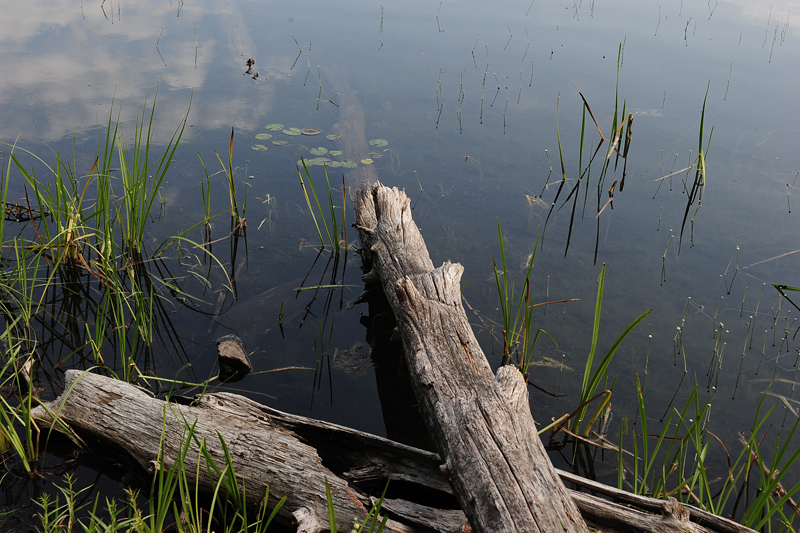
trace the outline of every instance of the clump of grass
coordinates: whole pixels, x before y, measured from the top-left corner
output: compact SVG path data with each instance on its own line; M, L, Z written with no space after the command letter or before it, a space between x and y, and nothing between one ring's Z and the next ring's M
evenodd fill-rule
M326 204L323 208L305 161L301 156L301 162L305 176L305 181L299 167L297 169L300 184L319 237L322 248L329 247L333 254L338 255L348 247L346 224L346 194L344 182L342 188L342 199L343 203L341 217L336 214L336 207L334 203L333 193L326 165L324 168L326 181L324 191ZM311 200L313 196L314 202L313 206ZM309 188L312 194L309 195ZM325 233L323 238L323 228ZM322 225L320 228L320 220Z
M33 472L39 455L39 433L38 428L30 415L34 397L29 379L32 359L25 347L24 339L16 339L12 334L19 318L10 322L0 339L8 348L4 356L4 364L0 372L0 387L16 389L18 397L16 403L13 397L0 396L0 451L13 450L26 472Z
M388 486L388 481L381 496L374 504L360 525L355 517L354 524L351 533L382 533L388 520L388 516L380 517L380 512ZM329 518L329 524L331 533L337 533L337 529L336 520L331 491L326 477L325 479L326 498Z
M622 342L637 325L649 315L652 310L647 310L634 320L618 337L595 368L595 360L598 342L604 289L605 273L605 264L603 264L597 281L598 285L590 350L585 365L582 380L579 404L573 413L566 415L546 428L557 427L553 434L563 429L567 429L571 434L584 436L588 435L597 420L608 420L608 411L616 378L613 378L610 385L608 371L613 358ZM591 415L587 417L590 404L600 398L600 402L595 408ZM601 383L605 383L605 389L598 393Z
M537 252L539 240L538 236L532 252L526 259L525 264L527 268L521 292L517 298L515 291L515 283L512 281L509 287L509 275L501 226L498 222L498 235L502 270L498 269L496 259L492 258L493 266L500 305L502 332L503 350L502 365L510 364L514 358L520 370L527 381L534 351L541 334L545 335L558 347L556 340L543 329L534 327L533 320L533 312L536 307L550 304L577 301L577 299L569 299L534 303L535 299L531 292L531 275Z
M98 153L87 174L77 173L78 163L65 161L57 152L51 165L41 157L15 145L11 146L7 165L2 170L2 199L6 206L12 169L18 173L26 194L24 216L18 217L23 226L15 234L8 222L2 220L3 249L2 295L5 319L21 317L16 327L28 328L26 335L48 353L49 344L66 345L70 354L93 365L97 365L129 382L140 376L138 365L142 357L150 357L152 345L160 339L170 343L177 354L182 352L180 340L172 334L165 294L180 300L188 297L179 280L171 276L168 268L159 258L169 247L169 243L186 241L182 234L174 237L147 256L145 233L158 198L163 198L163 184L183 134L187 116L183 117L166 146L155 152L154 145L155 97L151 106L147 102L137 115L132 146L126 144L119 125L119 115L113 104L104 130L98 128ZM22 162L28 155L36 166L44 169L44 176Z
M93 501L87 501L83 494L91 487L75 490L75 477L66 474L64 485L57 487L55 498L45 493L35 502L41 511L37 515L43 533L68 533L75 531L106 533L134 531L141 533L160 533L174 527L178 532L193 532L210 531L216 524L223 531L234 533L263 533L267 530L285 502L285 496L269 506L269 488L255 509L249 508L243 483L239 481L234 470L230 453L223 439L219 437L223 452L223 464L218 466L211 456L204 440L199 440L195 434L195 425L187 425L182 444L175 462L171 466L165 465L162 441L158 467L153 477L147 503L147 514L139 505L139 491L126 489L126 500L121 502L108 498L101 504L101 494L97 494ZM203 466L214 488L210 503L200 486L201 470ZM196 471L187 473L187 457L190 450L197 450Z
M123 136L119 135L117 147L121 181L123 189L122 216L120 220L125 245L138 254L142 254L145 231L156 198L168 171L183 134L188 116L188 109L166 146L163 153L153 162L150 155L152 143L153 124L157 92L150 110L149 117L146 123L147 105L146 99L141 115L137 116L135 128L133 150L129 152ZM110 168L100 168L101 175L110 176ZM109 163L108 159L104 158L104 163ZM110 131L110 119L107 131ZM113 140L110 147L113 149Z
M785 436L778 436L770 458L763 442L773 426L763 430L774 410L774 405L762 415L768 390L762 395L748 436L740 432L741 452L733 459L727 446L707 428L713 396L705 400L700 400L696 383L681 409L673 406L663 423L661 431L654 434L648 425L642 388L637 375L638 418L642 429L629 431L626 418L620 424L620 442L618 450L618 486L630 488L636 493L664 499L674 497L683 502L690 503L714 514L731 516L746 526L758 530L795 530L794 522L798 514L796 501L800 491L800 483L785 488L782 483L797 463L800 453L796 445L800 420L796 421ZM722 475L715 481L711 472L714 465L712 447L717 442L728 460ZM632 452L623 448L624 437L630 433Z
M615 341L600 361L597 367L593 369L598 341L604 289L605 271L605 264L603 264L598 280L598 285L591 345L585 366L582 381L579 411L575 423L575 431L580 432L588 409L588 405L596 395L601 382L608 379L608 369L619 346L627 336L653 309L645 311L630 324ZM606 395L605 399L590 418L589 423L584 427L582 434L587 435L593 423L600 415L610 400L610 396ZM613 385L606 389L613 389Z
M104 509L99 492L92 502L83 495L90 487L76 491L74 477L68 474L54 497L45 493L35 502L40 511L37 515L43 533L66 533L76 531L112 533L118 531L134 531L142 533L159 533L174 527L178 532L224 531L231 533L262 533L267 531L286 501L287 496L270 500L270 491L268 487L256 507L249 505L245 484L235 472L232 456L224 439L218 433L221 461L214 459L205 439L196 435L196 423L185 422L184 433L174 461L169 466L166 462L163 429L157 467L153 476L145 510L139 503L140 495L138 491L126 489L126 499L122 501L106 498ZM387 525L388 517L379 515L388 487L388 481L383 492L361 523L355 519L352 530L358 533L381 533ZM326 478L325 484L330 532L338 531L331 490ZM209 480L210 491L201 487L201 478ZM188 464L196 464L193 471L187 470Z
M530 277L538 246L538 240L527 262L527 267L521 293L517 299L515 295L515 284L512 280L509 288L509 278L504 243L501 226L498 221L498 235L502 270L498 270L496 260L492 257L493 267L500 304L500 310L502 322L503 354L501 365L511 364L512 354L516 353L519 361L521 371L526 374L532 351L541 330L536 331L529 345L529 337L531 332L533 303L530 293Z
M682 179L687 197L687 202L681 225L681 229L679 239L679 252L681 247L685 226L690 212L694 206L694 212L690 221L693 231L693 223L702 205L702 201L706 177L706 159L714 129L713 126L709 134L708 139L704 139L704 128L705 114L708 92L710 88L710 80L705 94L701 113L698 146L698 152L694 161L687 170ZM695 169L694 179L690 187L686 187L686 179L693 169Z
M578 157L578 178L572 188L565 189L568 179L559 126L560 96L557 100L556 111L556 130L561 168L561 180L545 221L545 230L553 212L561 209L572 199L570 219L565 248L565 256L567 255L575 222L581 187L584 187L583 207L581 217L585 213L593 167L602 147L608 140L599 126L592 110L582 92L576 88L582 101L582 117ZM620 44L618 54L614 112L610 132L611 140L607 146L604 158L597 161L600 167L596 183L597 209L596 222L596 238L594 260L596 264L599 245L599 217L608 205L613 209L614 190L618 181L620 193L624 188L627 171L627 157L632 139L633 114L626 112L626 103L623 99L621 111L619 101L619 77L622 55L622 44ZM586 137L587 113L593 122L599 134L599 140L595 147L590 146L588 153L592 155L584 166L584 149ZM609 197L608 202L602 203L603 192L606 188L606 179L617 169L620 158L623 160L622 176L608 190ZM562 193L569 190L567 196L556 209ZM612 156L614 160L613 171L611 167Z
M234 173L233 159L234 130L232 127L228 151L227 164L222 159L218 152L216 154L217 158L222 166L222 170L226 177L230 203L231 225L232 231L239 226L244 216L244 212L246 208L246 187L245 190L245 197L244 204L240 207L237 197L236 185Z

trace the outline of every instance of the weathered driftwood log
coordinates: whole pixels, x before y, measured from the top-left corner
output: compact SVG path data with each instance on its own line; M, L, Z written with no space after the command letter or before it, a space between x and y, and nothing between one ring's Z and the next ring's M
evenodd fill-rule
M223 394L207 395L194 406L180 405L156 399L147 391L122 382L94 374L71 370L66 373L65 393L49 404L49 408L86 440L102 439L121 448L141 466L153 473L159 466L159 451L163 436L163 448L165 467L169 468L176 460L187 436L187 428L196 423L195 435L199 441L205 440L209 453L220 468L224 468L224 454L218 435L223 438L230 452L235 472L247 483L246 494L251 503L257 504L269 486L271 495L287 495L287 502L280 511L286 521L293 516L298 523L298 532L315 533L328 529L328 516L325 483L326 477L330 487L339 529L351 527L355 517L362 521L368 511L369 499L349 486L347 482L325 467L315 449L304 443L293 433L275 424L269 411L258 404L240 396ZM193 484L195 472L200 472L199 484L209 488L213 486L204 464L197 468L198 448L194 442L185 460L185 472ZM37 408L36 417L45 420L49 418L43 409Z
M443 508L454 501L452 488L441 469L439 455L338 425L280 412L237 395L225 393L207 394L193 408L156 400L141 388L98 375L67 371L66 393L47 405L87 441L101 441L114 445L102 449L107 455L112 448L120 449L144 468L152 468L158 459L162 425L166 421L164 461L167 468L172 465L186 426L198 421L195 432L199 440L205 438L216 461L222 460L216 431L225 438L232 455L237 476L244 481L249 496L255 502L268 484L275 503L282 495L289 495L283 517L287 520L292 512L300 519L298 531L316 531L327 527L323 476L327 476L337 503L337 518L349 527L347 516L362 516L361 507L370 503L359 488L368 485L381 486L389 478L393 487L405 487L406 493L418 496L416 502L399 499L386 500L382 508L394 519L388 523L392 531L430 531L454 533L464 530L465 516L461 510ZM634 531L752 533L748 528L693 507L635 495L561 471L556 471L565 482L578 485L608 496L625 505L616 505L591 494L569 491L587 522L598 531ZM50 420L41 406L33 414L42 421ZM207 478L201 481L207 493L214 489ZM195 472L193 463L185 465L187 474Z
M380 281L395 313L414 390L427 426L445 463L447 473L461 505L475 531L488 533L529 531L544 532L560 531L569 532L585 531L586 527L578 509L555 472L537 433L529 408L527 387L522 376L514 366L501 367L495 376L473 333L461 303L460 281L463 267L447 262L435 270L423 239L411 216L410 201L403 192L376 183L363 185L356 194L356 224L372 270L363 279Z

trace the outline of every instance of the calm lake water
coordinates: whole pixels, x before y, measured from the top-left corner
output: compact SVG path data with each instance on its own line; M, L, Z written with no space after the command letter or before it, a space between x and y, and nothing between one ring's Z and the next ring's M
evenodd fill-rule
M604 262L607 269L598 351L602 355L631 321L648 309L654 310L624 341L610 369L618 378L614 392L612 426L636 413L636 375L646 376L645 397L655 424L672 402L681 406L695 381L712 404L710 428L738 455L737 432L749 430L761 392L775 375L794 383L800 346L794 309L770 284L800 285L799 192L791 195L800 165L797 93L800 59L795 21L800 2L705 1L417 2L120 1L88 2L53 0L33 3L4 1L0 23L0 140L30 149L47 160L52 150L75 156L77 173L87 175L97 148L97 125L106 123L114 101L125 137L131 139L137 111L157 93L156 143L167 141L188 109L188 125L164 189L166 215L151 226L151 246L202 219L200 153L211 174L220 168L214 152L225 154L234 127L234 161L241 190L246 189L247 244L240 242L234 266L226 239L214 247L229 272L238 268L236 302L228 296L214 321L224 278L213 273L214 291L186 283L203 301L201 315L171 301L167 305L179 343L159 346L148 370L160 376L199 381L215 373L215 338L235 331L251 352L256 374L220 389L243 393L276 408L385 435L386 427L362 320L367 306L353 304L363 287L357 254L349 254L344 284L326 313L324 290L304 318L311 292L293 293L310 270L308 285L329 283L324 256L315 264L317 236L297 178L296 162L314 148L343 149L324 135L334 133L346 100L364 108L366 140L385 139L365 152L382 183L406 189L435 264L448 260L464 264L464 297L473 309L477 335L492 365L499 365L498 299L491 261L499 258L497 223L503 227L509 274L521 287L525 262L548 221L536 258L532 283L537 301L581 299L537 309L535 321L559 343L541 341L534 359L549 358L531 372L531 381L560 399L530 388L533 416L542 422L574 410L590 342L598 275ZM599 203L601 207L614 180L626 179L598 219L597 178L611 138L615 103L634 117L627 161L613 155ZM692 204L681 242L680 233L694 172L661 178L691 165L696 155L705 97L704 129L707 172L701 209ZM572 199L560 210L601 138L587 114L581 155L583 94L606 140L592 166L587 201L582 182L568 252ZM799 408L788 382L772 389L786 398L768 397L776 427L790 427L795 419L783 402ZM332 372L314 377L320 336L327 345L332 322ZM212 177L212 213L223 212L229 203L222 175ZM707 377L719 332L726 344L719 377ZM321 128L320 136L290 136L264 127L276 123L295 128ZM68 352L51 343L44 347L46 361L72 365ZM558 132L567 184L548 220L561 178ZM226 238L229 228L226 214L216 219L213 238ZM27 482L20 480L7 504L19 506ZM20 181L12 181L10 198L25 200ZM282 336L276 320L283 301L287 318ZM182 249L184 263L197 262L197 250ZM332 182L340 185L342 168L331 168ZM321 167L311 167L317 185L324 179ZM308 369L259 373L289 365ZM175 276L180 269L175 252L169 260Z

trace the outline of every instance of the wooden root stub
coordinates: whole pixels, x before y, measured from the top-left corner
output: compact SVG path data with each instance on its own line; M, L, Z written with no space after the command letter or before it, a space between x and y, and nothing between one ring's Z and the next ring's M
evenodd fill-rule
M237 335L230 334L217 339L218 362L220 368L219 377L220 381L227 382L236 382L242 379L252 371L252 366L241 339Z

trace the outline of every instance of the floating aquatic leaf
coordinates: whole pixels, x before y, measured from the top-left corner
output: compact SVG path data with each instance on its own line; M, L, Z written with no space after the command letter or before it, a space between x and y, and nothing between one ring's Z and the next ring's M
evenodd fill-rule
M260 144L257 144L252 146L252 150L259 151L264 151L268 150L268 147L264 145Z
M329 151L323 147L316 147L318 148L313 148L309 150L311 154L319 156L326 155Z
M334 156L338 156L342 155L343 152L339 150L332 150L328 152L328 155Z
M255 138L259 140L267 140L271 138L273 136L270 134L264 133L260 133L256 135Z
M321 129L317 128L304 128L300 130L303 135L311 136L315 135L319 135L323 131Z
M363 164L367 164L368 165L373 163L373 160L370 158L365 158L361 160L362 165Z
M343 137L343 135L332 134L328 134L327 136L326 134L326 138L331 141L337 140L341 140Z
M306 166L321 166L332 161L328 158L322 157L313 158L305 160ZM302 162L298 160L298 166L302 166Z
M355 168L357 167L357 163L355 161L349 160L345 160L347 161L342 162L342 167L347 168Z
M367 155L370 155L373 159L377 159L383 157L383 154L381 153L375 152L371 152Z
M296 136L301 135L301 131L299 129L295 128L291 128L282 130L284 134L292 136Z
M288 141L282 140L278 140L276 141L272 141L272 144L278 146L284 146L289 144Z
M269 124L264 128L270 131L279 131L283 129L285 127L281 124L280 124L274 123L276 124Z
M384 147L388 145L388 141L384 139L374 139L369 141L369 145L379 147Z
M328 163L328 166L332 168L339 168L344 166L344 163L339 161L330 161L332 162Z

